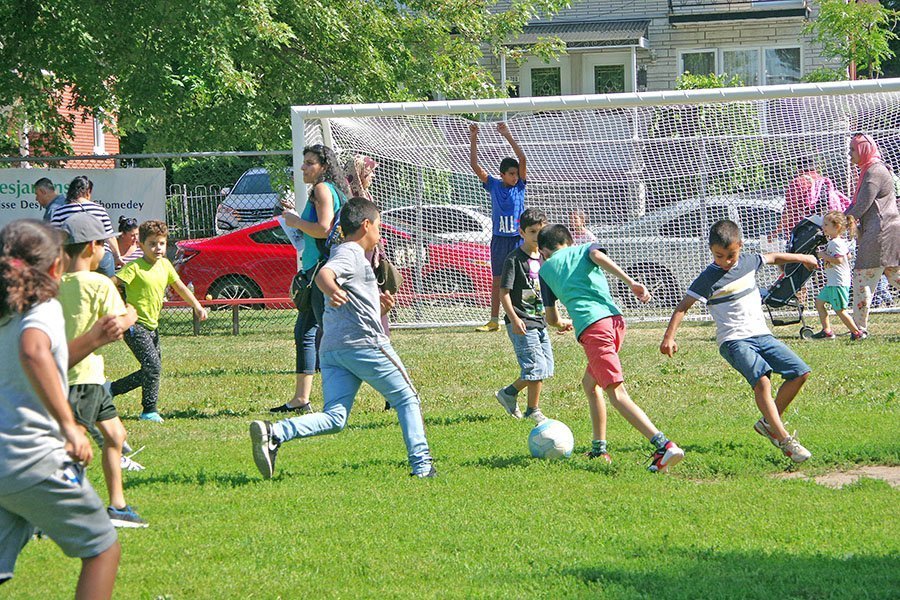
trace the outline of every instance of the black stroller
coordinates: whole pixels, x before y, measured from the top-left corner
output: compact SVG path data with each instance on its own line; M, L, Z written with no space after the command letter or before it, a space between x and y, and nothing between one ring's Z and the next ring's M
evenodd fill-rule
M767 309L773 326L782 326L802 324L798 335L803 339L812 339L814 330L805 324L803 315L804 307L796 297L797 292L802 289L814 272L799 263L786 264L783 273L763 294L763 304ZM801 220L792 230L787 252L802 254L816 255L816 249L827 241L822 231L822 216L812 215ZM772 310L781 308L796 309L797 316L777 317L772 314Z

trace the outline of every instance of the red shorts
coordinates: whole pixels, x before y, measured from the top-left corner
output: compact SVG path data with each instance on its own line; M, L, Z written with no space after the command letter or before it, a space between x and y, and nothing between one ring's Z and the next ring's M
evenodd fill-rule
M620 315L614 315L595 322L582 332L579 341L583 347L588 361L588 371L602 388L624 381L624 374L618 354L625 336L626 326L624 318Z

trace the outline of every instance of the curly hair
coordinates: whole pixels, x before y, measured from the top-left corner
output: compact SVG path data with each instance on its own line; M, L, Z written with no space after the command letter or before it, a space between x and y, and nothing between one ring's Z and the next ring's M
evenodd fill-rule
M55 297L58 291L58 282L49 275L49 270L54 261L61 257L62 235L60 231L36 220L24 219L11 222L0 231L0 317L4 317L11 313L24 313L32 307Z
M323 181L330 183L342 194L345 200L349 198L351 194L347 183L347 179L336 155L330 147L320 144L316 144L303 148L303 155L312 154L317 157L317 161L325 167ZM310 193L310 198L312 198L313 191L311 188Z
M840 211L828 211L823 217L823 222L832 222L838 229L839 235L846 233L848 237L852 239L857 237L857 229L856 220L854 217L847 215Z
M144 243L149 236L168 237L169 232L167 226L164 222L157 220L150 220L142 223L139 227L139 242Z

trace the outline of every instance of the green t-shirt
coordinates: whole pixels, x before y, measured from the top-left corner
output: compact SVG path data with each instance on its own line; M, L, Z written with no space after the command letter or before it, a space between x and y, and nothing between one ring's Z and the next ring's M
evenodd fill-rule
M110 279L106 276L95 272L80 271L65 274L61 277L58 298L62 306L66 325L66 337L68 342L85 333L102 317L108 315L120 316L126 314L126 307L119 293ZM84 384L96 384L101 385L105 382L104 361L102 356L92 353L68 371L69 385Z
M621 314L613 300L605 274L602 269L591 260L589 255L591 250L598 247L594 243L563 248L555 252L541 267L539 273L551 293L545 299L545 305L550 306L549 301L559 300L564 304L573 322L577 339L590 325L604 318Z
M167 287L180 279L171 262L165 258L161 258L151 265L143 256L128 264L117 273L116 277L125 284L126 296L129 303L135 308L139 323L150 330L155 330L158 326L158 321L165 297L165 292Z

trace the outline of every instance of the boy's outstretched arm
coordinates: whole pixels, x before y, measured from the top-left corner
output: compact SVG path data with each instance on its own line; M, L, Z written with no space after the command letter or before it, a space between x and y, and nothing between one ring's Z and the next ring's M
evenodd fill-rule
M560 317L557 309L555 303L553 305L545 307L545 317L548 324L558 329L559 332L565 332L573 329L573 325L571 320L562 318Z
M675 336L678 328L687 311L696 302L695 298L689 295L685 295L678 305L675 308L663 337L660 347L660 352L665 355L671 357L677 352L677 345L675 341Z
M643 303L650 302L651 296L646 287L629 276L604 252L596 248L591 250L589 255L592 262L603 269L627 284L636 297Z
M322 267L319 271L316 277L315 283L326 297L330 298L330 302L333 307L339 307L348 301L348 295L346 291L338 285L335 272L327 267Z
M763 261L767 264L774 264L778 265L792 263L798 263L802 264L811 270L816 270L818 267L818 262L815 256L806 254L784 253L767 253L762 255Z
M200 321L205 321L208 315L206 310L198 301L191 290L179 279L176 279L171 285L179 296L186 302L190 304L198 316Z
M497 125L498 132L505 138L512 148L519 163L519 177L522 181L527 180L526 161L526 155L519 145L512 136L506 123L502 122Z
M473 171L482 183L487 182L488 176L487 172L478 164L477 147L478 125L474 124L469 124L470 140L470 165Z

